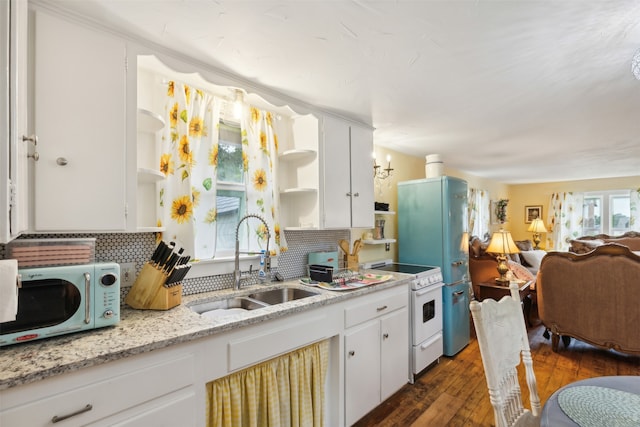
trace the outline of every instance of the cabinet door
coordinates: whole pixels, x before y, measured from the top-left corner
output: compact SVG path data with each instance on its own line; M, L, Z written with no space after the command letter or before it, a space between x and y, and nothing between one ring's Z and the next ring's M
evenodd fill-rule
M324 228L351 228L351 197L350 158L349 154L350 144L350 126L345 122L329 117L323 117L323 130L324 134L323 143L324 162L323 171L323 224Z
M0 208L2 213L0 227L0 243L6 243L26 230L28 226L28 191L27 156L28 144L21 138L28 135L27 106L27 29L28 23L27 2L16 0L4 1L0 2L0 17L3 39L0 49L1 80L0 85L0 118L1 122L0 147L1 160L0 169Z
M351 425L380 403L380 321L376 319L359 327L353 328L350 332L345 334L345 409L346 425Z
M374 225L374 184L372 167L373 135L371 130L356 126L351 126L350 138L351 178L351 189L353 196L352 198L351 227L364 228L372 228Z
M35 205L34 226L37 231L120 231L125 229L125 53L125 42L113 37L38 11L35 17L34 91L35 103L35 130L39 137L38 150L41 158L35 164Z
M398 390L409 381L409 328L408 311L406 307L381 318L381 401L385 400Z

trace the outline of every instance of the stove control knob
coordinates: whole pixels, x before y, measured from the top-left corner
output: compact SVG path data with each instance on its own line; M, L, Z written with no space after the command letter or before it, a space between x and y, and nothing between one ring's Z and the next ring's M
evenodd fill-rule
M103 313L103 317L106 319L109 319L113 317L114 315L114 314L113 310L109 309Z

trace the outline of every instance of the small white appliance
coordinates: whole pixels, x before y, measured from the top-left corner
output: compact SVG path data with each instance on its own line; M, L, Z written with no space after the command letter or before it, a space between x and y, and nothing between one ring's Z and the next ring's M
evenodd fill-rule
M412 371L410 377L413 385L415 376L433 363L439 361L439 357L443 354L443 310L442 297L443 277L440 267L409 264L395 263L390 260L383 260L364 264L365 268L411 275L413 277L410 283L410 335L411 339L410 364Z

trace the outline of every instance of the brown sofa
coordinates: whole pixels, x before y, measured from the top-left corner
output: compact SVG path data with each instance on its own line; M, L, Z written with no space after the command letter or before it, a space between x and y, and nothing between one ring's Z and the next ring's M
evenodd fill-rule
M607 243L597 247L587 254L577 254L569 252L549 252L542 260L537 280L537 297L539 316L545 326L552 334L552 349L557 352L559 339L563 337L563 343L568 347L571 337L604 348L612 348L621 352L640 355L640 311L637 306L640 299L640 256L632 252L628 247L614 243Z
M571 245L569 251L580 254L591 252L593 250L597 247L607 243L617 243L628 247L632 251L640 251L640 232L631 231L619 236L611 236L604 234L580 237L570 241Z

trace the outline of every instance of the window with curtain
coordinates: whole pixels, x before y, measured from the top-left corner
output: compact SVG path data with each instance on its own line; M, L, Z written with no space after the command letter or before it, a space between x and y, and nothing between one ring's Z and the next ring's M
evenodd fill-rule
M185 249L185 253L198 260L232 256L235 250L236 226L245 214L259 214L267 222L270 232L268 246L273 256L285 248L280 234L279 217L279 200L275 193L279 126L272 113L247 105L243 105L244 112L238 122L221 120L221 113L227 103L224 99L177 81L169 81L166 87L165 110L166 124L161 144L160 169L167 179L159 185L159 225L166 228L161 238L175 242ZM259 251L267 248L267 234L264 225L258 222L249 224L245 220L237 234L243 251Z
M490 233L490 199L489 192L481 189L477 189L469 188L468 193L468 228L472 236L477 236L482 239Z
M619 235L628 231L632 231L637 219L637 213L632 211L632 196L635 191L623 190L613 190L609 191L591 192L584 193L583 216L583 225L582 229L583 235L593 235L598 234Z

